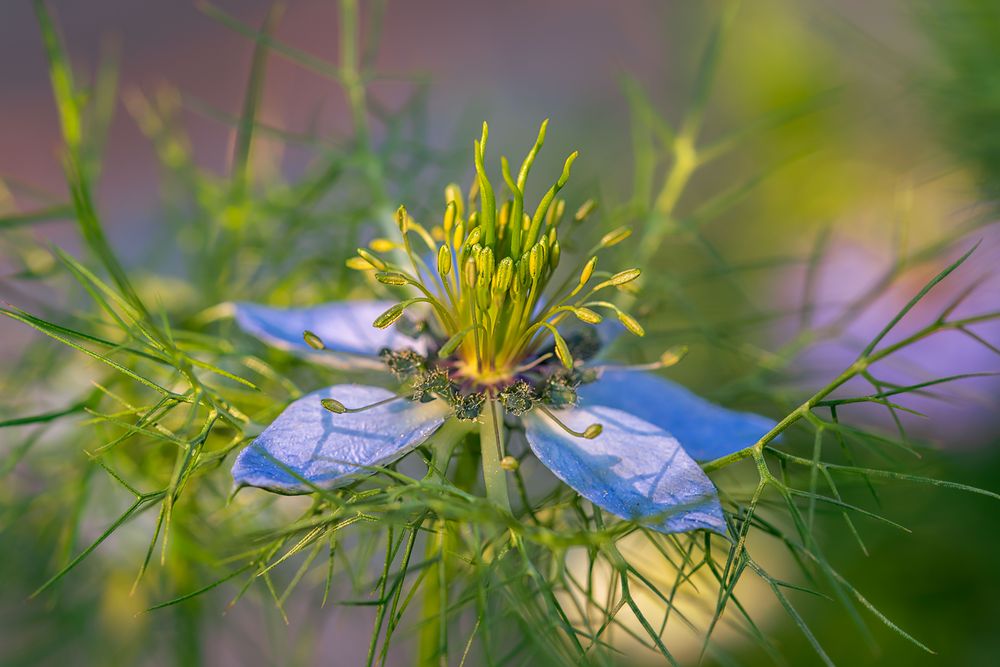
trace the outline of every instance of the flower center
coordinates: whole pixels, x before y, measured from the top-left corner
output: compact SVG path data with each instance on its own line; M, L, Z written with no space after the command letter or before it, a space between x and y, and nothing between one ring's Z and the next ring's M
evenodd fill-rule
M546 391L544 378L555 376L554 367L571 377L577 362L571 335L562 332L571 317L584 326L598 325L609 311L632 333L643 336L642 326L610 300L602 299L596 294L609 288L623 288L640 276L637 268L610 274L596 269L598 252L625 240L631 233L626 226L604 235L574 267L559 274L562 257L560 230L568 226L573 233L596 207L591 200L580 207L565 226L566 202L556 197L568 180L577 152L568 155L559 178L547 191L531 213L525 208L524 191L529 173L546 136L546 120L514 179L507 158L500 158L505 189L500 205L484 166L488 127L484 122L481 138L473 143L476 178L466 200L457 184L445 189L446 204L441 224L425 228L400 207L396 215L400 240L376 239L348 262L349 267L374 273L375 280L390 287L410 288L418 293L393 305L375 320L374 327L385 328L398 321L407 309L421 303L429 310L429 329L440 345L431 357L420 362L398 351L382 355L394 372L414 381L419 395L421 382L451 383L459 396L487 395L494 399L523 381L537 400ZM455 392L448 388L427 388L427 395L440 396ZM423 365L419 370L404 368L409 364Z

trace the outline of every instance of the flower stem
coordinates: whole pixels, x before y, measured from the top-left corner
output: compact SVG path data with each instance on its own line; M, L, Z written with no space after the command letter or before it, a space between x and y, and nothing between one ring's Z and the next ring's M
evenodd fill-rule
M428 562L438 561L430 566L423 584L422 621L419 636L419 646L416 664L420 667L439 667L447 664L447 628L445 616L448 605L447 580L448 527L444 519L432 519L426 542L425 557ZM428 443L432 452L432 460L426 477L430 480L444 480L454 448L468 430L467 425L455 419L450 419L432 436Z
M487 497L509 513L510 507L507 484L506 473L500 463L504 455L502 408L494 398L489 398L484 406L480 431L482 465Z

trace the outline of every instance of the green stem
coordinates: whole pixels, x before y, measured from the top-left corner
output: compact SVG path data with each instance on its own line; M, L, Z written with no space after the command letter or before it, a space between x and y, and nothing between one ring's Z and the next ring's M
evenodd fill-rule
M429 567L423 586L422 623L420 628L417 667L439 667L447 662L447 628L445 616L448 605L447 580L447 563L446 559L448 538L446 521L439 518L432 522L425 546L425 557L428 562L437 561ZM432 450L432 461L427 473L427 479L444 481L453 450L468 429L467 425L455 419L450 419L435 434L427 444Z
M502 408L494 398L489 398L484 406L480 434L482 465L487 498L495 503L509 513L510 509L506 475L506 471L501 467L500 462L504 455Z

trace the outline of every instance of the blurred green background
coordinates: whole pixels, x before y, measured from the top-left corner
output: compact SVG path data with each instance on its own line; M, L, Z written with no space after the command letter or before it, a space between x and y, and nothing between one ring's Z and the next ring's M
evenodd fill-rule
M1000 189L1000 8L991 0L864 2L754 0L737 8L723 40L703 115L703 143L739 136L740 144L694 174L676 205L677 216L698 226L637 250L654 276L643 296L647 341L619 352L646 361L668 344L687 343L692 352L672 377L717 400L740 398L739 379L767 367L768 395L754 394L754 407L776 417L795 399L828 382L930 277L978 240L982 246L954 278L911 315L919 325L973 282L984 281L962 307L979 312L1000 306L1000 237L991 223ZM436 211L444 184L470 178L468 151L483 117L491 123L491 145L517 155L546 116L553 120L539 169L553 174L567 151L582 151L567 198L571 206L595 195L607 219L652 226L653 197L673 161L649 114L677 122L700 95L699 61L718 20L733 8L721 2L564 0L480 2L363 3L362 27L381 30L372 65L384 74L368 90L373 143L384 147L386 204L404 201L413 212ZM0 665L362 664L371 615L365 607L319 607L321 581L307 583L289 599L287 626L259 590L227 611L234 590L219 590L164 611L137 612L218 578L212 526L245 520L222 508L229 478L219 469L210 501L191 508L170 549L186 555L130 595L153 525L145 515L111 538L54 590L27 597L122 512L121 500L99 482L72 429L104 441L78 420L45 428L7 427L0 436ZM118 54L121 81L97 198L110 239L152 294L182 314L237 294L191 295L178 248L198 244L197 225L220 224L176 197L177 181L162 164L140 100L174 108L195 164L209 175L227 172L254 43L196 3L49 2L80 73L95 70L108 50ZM1000 652L999 505L990 499L937 488L893 485L880 494L882 513L912 529L910 534L858 521L870 554L864 557L835 512L825 528L827 554L865 595L900 626L939 654L926 655L874 620L869 643L835 602L803 595L795 600L837 664L994 665ZM58 157L58 128L39 30L29 3L7 3L0 10L0 214L10 221L39 202L66 200ZM258 188L279 190L305 176L318 156L353 150L357 129L342 88L289 58L269 62L258 119L273 130L252 153ZM1000 382L985 376L949 386L940 398L913 396L904 403L930 417L903 416L908 434L922 450L919 473L1000 490ZM0 421L57 408L90 387L91 369L19 323L0 320ZM73 224L54 219L0 227L0 298L31 311L75 305L42 279L52 274L44 243L82 252ZM320 233L306 244L332 243L314 269L295 269L294 240L262 236L247 263L286 262L288 276L241 282L239 297L280 300L348 294L352 286L339 268L354 245ZM1000 370L1000 354L966 337L945 335L917 347L885 375L898 380ZM900 258L908 257L891 284L831 340L782 357L801 326L807 257L826 239L809 306L814 323L830 322ZM274 36L318 59L337 62L339 14L332 2L289 0ZM790 665L819 664L809 645L766 590L752 590L758 621ZM327 210L370 220L371 190L348 182ZM770 664L773 659L746 640L724 637L733 664ZM232 1L216 5L250 26L259 26L271 3ZM841 416L891 433L885 411L856 409ZM996 345L1000 328L987 324L976 333ZM938 239L949 241L924 258L915 252ZM698 656L694 643L676 653L685 664ZM406 118L406 137L395 136L394 113ZM626 645L622 665L645 659ZM298 139L312 133L327 138L320 147Z

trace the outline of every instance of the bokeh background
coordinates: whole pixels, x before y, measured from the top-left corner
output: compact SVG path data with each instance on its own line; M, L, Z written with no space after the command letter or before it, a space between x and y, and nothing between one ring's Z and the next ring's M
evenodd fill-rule
M782 350L800 326L806 258L823 238L824 254L809 301L815 323L836 321L845 306L867 291L899 257L941 238L956 241L905 269L832 340L804 349L783 366L773 389L778 396L800 396L828 382L932 275L979 240L982 245L956 276L913 312L901 331L915 331L968 285L983 280L962 307L978 313L1000 306L1000 238L989 224L1000 188L1000 11L992 0L860 2L756 0L739 7L724 43L704 115L707 141L748 128L747 142L697 174L677 206L687 216L722 192L733 196L702 231L733 272L696 256L685 242L663 244L649 259L651 270L680 278L697 302L697 317L653 291L652 344L687 343L692 351L674 377L704 393L726 399L725 382L746 371L745 361L713 344L701 321L759 350ZM546 116L553 121L539 169L552 173L570 150L582 151L568 199L642 200L646 186L643 156L655 140L637 131L637 109L644 104L672 121L680 118L698 89L699 59L716 21L730 7L719 2L562 0L482 2L402 1L362 5L362 23L382 26L370 105L387 114L418 98L420 139L428 148L430 167L399 168L389 194L418 211L436 208L445 182L469 179L471 140L483 118L491 122L491 148L518 155ZM74 487L54 489L44 462L61 457L85 467L85 458L52 447L17 455L30 430L9 428L1 433L0 546L0 664L362 664L369 615L353 607L319 608L311 595L293 596L286 627L259 596L226 611L226 596L204 598L161 612L136 614L166 591L128 592L151 526L138 522L106 544L54 591L29 600L27 596L107 523L106 498L94 498L93 519L72 522ZM137 119L137 99L172 99L198 165L209 173L226 173L244 93L254 44L197 2L50 1L78 71L94 71L105 52L117 53L121 86L108 139L98 200L109 237L128 265L172 274L167 218L185 214L164 204L171 196L156 149ZM844 573L897 623L939 653L931 657L873 622L874 647L863 640L840 607L824 599L800 601L818 637L839 664L992 665L1000 651L999 505L989 499L941 489L893 486L881 496L881 511L913 529L896 533L861 524L870 554L862 557L844 529L829 534ZM67 196L58 157L59 132L40 35L30 2L0 7L0 213L8 214ZM995 491L1000 488L1000 382L985 376L950 385L943 398L910 397L906 405L930 417L903 416L909 435L922 447L921 471ZM352 141L354 126L343 90L329 79L285 58L271 58L258 120L291 136L322 135L322 151L336 152ZM56 219L10 230L0 249L0 297L25 309L60 303L60 295L36 280L22 280L26 261L45 267L44 253L23 251L33 239L79 254L82 246L72 222ZM1 378L0 418L37 412L68 387L87 387L86 368L26 385L16 370L23 355L52 353L27 326L0 320L0 361L12 371ZM890 381L1000 370L1000 354L953 331L913 348L884 375ZM338 12L335 2L289 0L275 32L276 39L323 60L338 60ZM295 182L315 158L317 147L265 137L252 155L262 180ZM809 646L764 590L758 590L760 622L791 665L816 663ZM251 26L259 25L271 4L254 0L212 4ZM737 664L770 664L757 647L732 638L731 656ZM857 408L849 418L892 431L884 411ZM186 288L162 281L159 295L168 302ZM999 329L984 325L976 333L997 344ZM384 125L374 120L373 141L389 141ZM191 590L200 582L180 572L176 585ZM762 408L780 417L778 404Z

